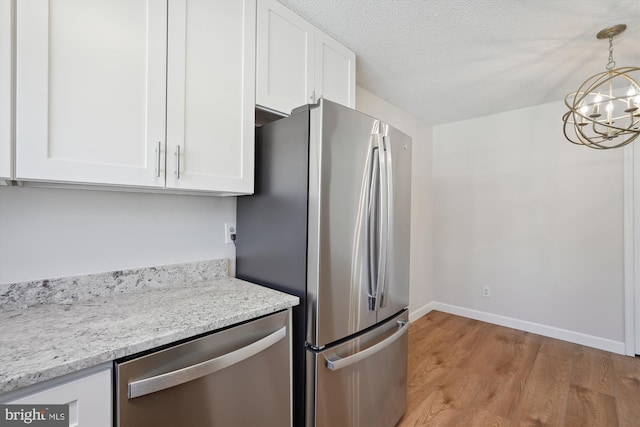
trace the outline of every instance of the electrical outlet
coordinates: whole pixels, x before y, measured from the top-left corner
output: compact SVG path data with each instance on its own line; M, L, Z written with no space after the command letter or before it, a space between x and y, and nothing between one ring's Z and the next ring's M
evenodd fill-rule
M236 236L236 224L234 223L224 223L225 229L224 233L225 237L225 243L228 244L233 244Z
M482 289L482 296L486 298L490 298L491 296L491 291L489 286L483 286Z

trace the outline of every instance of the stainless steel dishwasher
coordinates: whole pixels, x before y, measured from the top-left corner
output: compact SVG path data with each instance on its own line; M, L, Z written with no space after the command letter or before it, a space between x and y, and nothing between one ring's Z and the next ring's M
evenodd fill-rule
M243 427L247 426L280 427L291 425L291 380L289 324L289 311L283 311L130 360L116 361L116 427L174 427L178 426L201 427Z

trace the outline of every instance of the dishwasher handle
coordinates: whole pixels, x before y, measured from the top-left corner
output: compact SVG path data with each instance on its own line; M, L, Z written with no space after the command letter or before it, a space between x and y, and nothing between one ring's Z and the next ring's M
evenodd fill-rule
M286 326L283 327L267 336L260 339L246 346L223 355L197 364L163 374L140 380L128 383L128 398L132 399L159 391L185 383L216 372L247 359L254 355L263 351L275 344L286 336Z
M347 367L364 359L384 349L392 344L403 335L406 333L409 327L409 322L398 321L399 329L393 334L384 340L364 350L347 357L341 358L334 353L332 353L332 357L328 359L325 355L326 365L332 372Z

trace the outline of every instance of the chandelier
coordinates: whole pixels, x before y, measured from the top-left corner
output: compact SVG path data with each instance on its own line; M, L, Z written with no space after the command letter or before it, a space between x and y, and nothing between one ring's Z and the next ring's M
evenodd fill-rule
M615 68L615 62L613 58L613 37L626 30L626 25L621 24L601 30L597 35L597 39L609 39L609 55L606 71L592 76L585 81L576 92L568 94L565 99L565 104L570 110L563 115L565 137L574 144L583 145L596 149L618 148L630 143L640 135L640 86L637 80L632 79L632 75L640 76L640 67L627 67Z

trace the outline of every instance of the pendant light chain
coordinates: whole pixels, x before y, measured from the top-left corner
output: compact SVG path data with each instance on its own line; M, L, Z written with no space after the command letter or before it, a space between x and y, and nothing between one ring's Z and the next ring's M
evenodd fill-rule
M614 69L615 67L615 62L613 58L613 35L609 35L609 55L608 62L606 66L606 69L610 71Z

